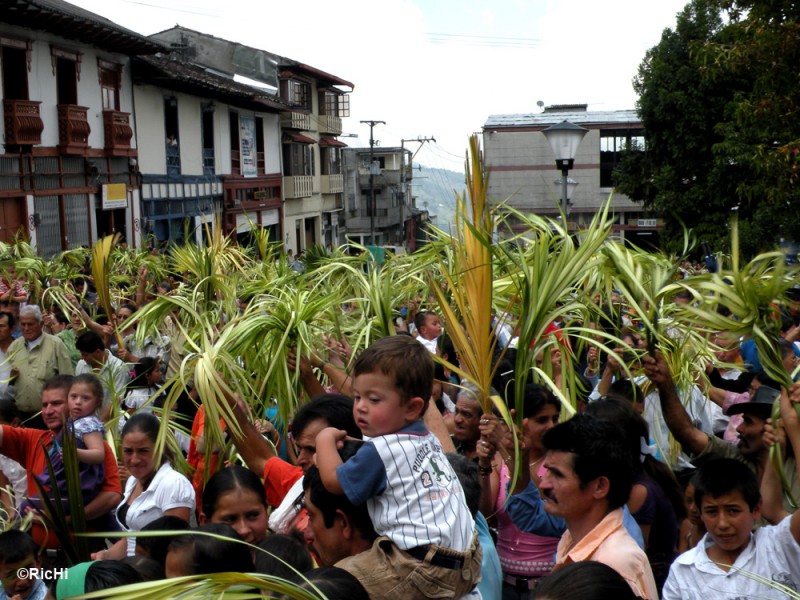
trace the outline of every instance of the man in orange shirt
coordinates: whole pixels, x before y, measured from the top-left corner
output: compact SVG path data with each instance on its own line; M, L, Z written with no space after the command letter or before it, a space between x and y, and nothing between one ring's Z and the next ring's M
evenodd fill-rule
M269 521L270 529L277 533L287 533L294 529L304 531L308 521L306 510L298 513L295 502L303 493L302 476L314 462L317 434L326 427L334 427L347 431L349 436L360 439L362 434L353 420L353 399L336 394L323 394L299 409L292 423L293 441L296 453L296 466L276 456L274 449L250 421L247 415L233 398L229 401L239 428L242 432L242 437L232 436L235 446L250 470L263 477L268 504L274 508Z
M0 426L0 452L25 466L28 475L28 495L39 495L34 478L48 473L45 452L49 452L60 443L68 412L67 398L72 379L70 375L57 375L46 381L41 392L42 412L41 417L48 429L44 430L14 427L6 425ZM104 481L100 493L83 508L88 528L98 531L108 531L110 521L106 517L122 501L122 494L117 463L114 455L109 445L105 443ZM31 533L37 543L48 548L59 548L60 544L54 532L34 522Z

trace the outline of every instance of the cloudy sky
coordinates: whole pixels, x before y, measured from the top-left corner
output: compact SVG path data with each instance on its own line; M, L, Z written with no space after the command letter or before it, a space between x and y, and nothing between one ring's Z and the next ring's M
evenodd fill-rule
M689 0L367 0L297 0L293 1L247 0L69 0L146 36L179 25L290 57L354 82L350 118L345 120L344 130L359 137L346 140L350 146L368 146L369 128L359 120L383 120L386 124L375 127L375 136L382 146L400 145L400 140L435 136L437 143L425 145L415 160L429 166L461 170L469 133L480 131L489 114L538 113L537 100L547 104L588 103L590 110L631 109L637 100L630 83L647 49L657 44L664 28L675 25L675 16Z

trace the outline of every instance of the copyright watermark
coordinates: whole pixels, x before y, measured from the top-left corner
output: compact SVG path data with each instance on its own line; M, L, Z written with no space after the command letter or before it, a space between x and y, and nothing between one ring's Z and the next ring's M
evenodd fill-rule
M47 569L35 568L19 568L16 573L17 579L27 579L31 578L51 581L50 580L64 579L68 578L68 568L53 568Z

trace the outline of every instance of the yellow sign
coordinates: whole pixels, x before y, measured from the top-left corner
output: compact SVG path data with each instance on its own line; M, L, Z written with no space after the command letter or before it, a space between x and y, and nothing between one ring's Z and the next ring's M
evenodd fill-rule
M112 184L102 184L102 210L110 210L128 207L127 206L127 186L123 183L116 183Z

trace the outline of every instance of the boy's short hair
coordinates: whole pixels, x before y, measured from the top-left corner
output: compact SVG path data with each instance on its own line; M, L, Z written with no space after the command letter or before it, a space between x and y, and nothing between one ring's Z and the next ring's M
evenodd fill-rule
M695 502L699 510L706 495L716 499L724 495L739 491L751 511L755 510L761 498L759 485L756 475L747 465L740 461L728 458L721 458L707 461L698 471L692 482L695 487Z
M4 532L0 536L0 563L9 564L17 563L28 559L37 560L40 554L39 548L31 536L24 531L12 529Z
M100 350L105 350L105 344L99 334L93 331L88 330L78 336L75 342L76 349L80 352L91 353Z
M420 331L422 327L426 325L427 320L428 316L436 316L434 312L428 311L419 311L415 316L414 320L414 324L417 330Z
M421 397L425 402L422 413L427 409L427 404L432 394L434 374L434 362L429 351L415 339L405 336L390 336L379 339L362 352L354 365L354 377L364 374L379 372L393 377L395 387L407 401L415 397Z

